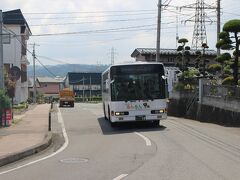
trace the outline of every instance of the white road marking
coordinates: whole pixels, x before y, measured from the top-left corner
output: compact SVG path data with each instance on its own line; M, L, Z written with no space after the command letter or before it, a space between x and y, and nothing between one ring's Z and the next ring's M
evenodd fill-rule
M134 133L139 136L145 140L146 144L146 146L151 146L151 142L150 139L149 139L145 136L137 132Z
M62 147L52 154L49 155L45 157L28 163L23 165L19 166L16 167L6 171L0 172L0 175L8 173L19 169L25 167L39 162L47 159L52 157L56 155L64 150L65 150L69 143L69 141L65 127L61 112L59 108L58 109L58 121L59 121L61 125L62 131L65 141Z
M127 174L123 174L113 179L114 180L120 180L126 177L127 176L129 175Z

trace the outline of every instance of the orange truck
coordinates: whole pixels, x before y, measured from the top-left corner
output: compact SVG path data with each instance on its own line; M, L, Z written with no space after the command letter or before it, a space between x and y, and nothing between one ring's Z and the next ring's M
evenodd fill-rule
M74 93L71 89L67 88L62 89L59 93L59 106L62 107L65 105L71 105L69 106L74 107L75 98L75 94Z

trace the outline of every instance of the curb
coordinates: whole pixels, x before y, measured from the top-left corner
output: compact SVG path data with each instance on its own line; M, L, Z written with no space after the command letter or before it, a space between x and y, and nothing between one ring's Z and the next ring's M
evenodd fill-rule
M37 153L46 149L52 142L52 133L50 132L48 132L45 137L42 143L37 144L31 147L21 151L11 154L0 157L0 167L14 162L27 157Z

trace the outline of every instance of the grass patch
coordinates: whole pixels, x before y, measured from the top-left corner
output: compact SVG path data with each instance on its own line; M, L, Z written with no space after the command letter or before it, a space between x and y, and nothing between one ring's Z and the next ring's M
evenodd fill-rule
M13 119L12 122L13 125L16 125L22 121L22 118L18 119Z

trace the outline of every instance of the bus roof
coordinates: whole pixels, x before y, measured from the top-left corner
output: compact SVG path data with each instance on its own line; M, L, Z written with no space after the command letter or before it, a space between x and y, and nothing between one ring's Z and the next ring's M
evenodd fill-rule
M149 64L153 65L154 64L159 64L157 65L162 64L163 66L163 63L157 62L149 62L137 61L139 62L134 62L130 63L132 62L127 63L115 64L108 67L102 74L103 74L108 71L109 71L111 67L119 66L132 65L140 65Z

